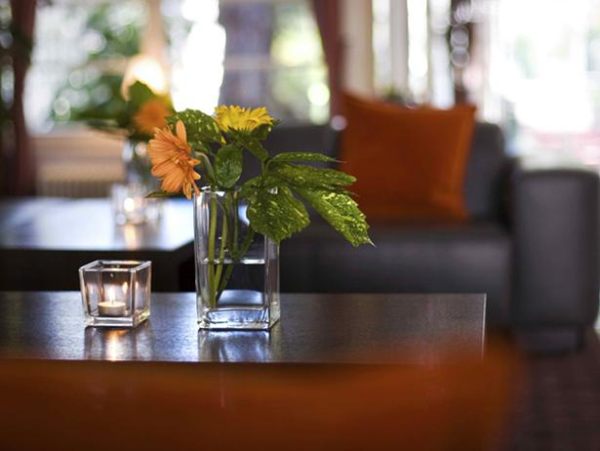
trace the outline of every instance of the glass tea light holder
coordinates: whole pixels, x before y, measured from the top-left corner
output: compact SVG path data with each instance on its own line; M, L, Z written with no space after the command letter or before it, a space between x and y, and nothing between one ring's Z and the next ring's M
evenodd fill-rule
M155 222L160 218L161 208L161 203L159 199L151 199L146 197L149 191L146 185L135 183L129 184L117 184L113 185L111 193L115 222L120 225L129 224L142 224L148 222Z
M129 327L135 327L150 316L151 280L151 261L123 261L97 260L81 267L79 271L82 299L86 326Z

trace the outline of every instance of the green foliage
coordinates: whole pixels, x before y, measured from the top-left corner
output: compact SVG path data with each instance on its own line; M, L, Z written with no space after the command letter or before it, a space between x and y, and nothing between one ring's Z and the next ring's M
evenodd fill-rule
M233 141L234 141L254 155L254 157L263 162L264 162L268 159L269 155L266 149L262 145L260 141L255 137L244 132L237 131L233 131L227 132Z
M302 215L294 214L273 208L263 215L258 211L266 205L264 193L297 193L305 201L336 230L354 246L365 244L372 244L368 234L368 226L366 218L345 188L354 182L355 178L340 171L280 163L267 167L262 175L249 180L242 186L242 197L246 198L253 209L253 217L249 216L252 227L276 241L306 227L305 219ZM273 218L278 214L286 215L278 221ZM294 198L295 202L302 204L298 199ZM261 221L257 226L256 220ZM306 211L303 205L302 211Z
M301 196L310 203L313 208L336 230L340 233L355 247L364 244L372 244L368 234L368 226L365 215L361 212L356 203L347 193L341 192L333 192L326 189L322 189L309 187L295 189Z
M296 199L289 188L284 186L271 190L257 189L249 200L247 215L253 229L257 232L266 235L278 243L308 226L310 222L308 213L302 202Z
M270 162L312 162L336 162L337 160L333 158L323 154L312 152L283 152L271 158Z
M172 197L175 195L172 193L167 192L160 190L159 191L155 191L146 195L146 198L165 198Z
M232 188L239 179L242 174L243 158L242 149L232 144L222 146L215 156L214 170L217 183L226 188Z
M309 166L285 164L274 164L269 166L269 173L290 185L296 187L304 187L321 188L336 191L355 182L356 179L352 176L340 171L332 169L317 168Z
M58 115L54 109L52 112L52 120L59 120L82 121L96 121L100 123L110 123L116 128L123 128L128 124L127 113L127 103L122 97L120 93L120 89L122 82L122 76L114 74L102 74L93 78L82 88L76 89L69 85L65 86L58 91L55 102L61 102L72 97L82 98L86 100L80 104L70 103L70 107L66 115ZM82 71L76 76L87 77L86 71Z
M245 147L257 158L262 162L266 161L268 158L268 153L266 150L258 140L253 138L249 138L244 143Z
M217 124L212 117L200 111L196 110L187 109L183 111L175 113L167 118L168 123L174 130L174 126L178 120L182 121L186 128L188 142L192 148L200 148L205 149L207 144L216 143L223 143L223 138Z
M140 45L141 25L143 22L143 17L130 17L134 20L124 21L122 20L123 13L121 5L117 2L113 4L109 3L100 4L92 8L85 27L88 33L92 32L100 36L104 45L98 49L90 53L90 61L109 58L119 58L125 56L132 56L140 53ZM84 7L89 8L89 4Z
M129 102L132 109L136 110L140 108L143 104L152 99L158 96L145 84L139 81L137 81L131 85L128 90L129 98Z
M99 125L102 130L113 131L129 129L131 116L127 103L121 95L122 75L107 68L114 65L104 63L132 56L140 53L140 39L143 17L134 10L128 10L129 20L123 20L123 6L117 2L105 3L94 6L81 6L87 15L87 21L80 34L75 40L83 40L89 35L96 37L102 44L90 53L86 61L73 70L64 85L58 89L53 103L63 107L53 109L50 114L52 121L94 121L94 126ZM74 4L71 8L79 8Z
M273 128L274 127L280 122L276 120L270 125L265 124L258 127L251 131L250 135L255 139L259 141L264 141L268 136Z
M232 189L243 175L243 154L246 150L261 162L262 174L245 182L241 187L240 198L248 202L247 216L253 230L266 236L278 243L307 227L310 219L305 203L309 205L337 231L354 246L371 243L366 219L347 189L356 179L352 176L338 170L307 165L311 163L328 163L336 160L325 155L307 152L295 152L283 153L271 158L259 139L251 133L231 130L222 134L214 118L199 111L187 110L169 116L168 122L173 129L177 120L182 120L186 127L188 141L195 157L201 160L200 168L204 173L204 179L214 191Z

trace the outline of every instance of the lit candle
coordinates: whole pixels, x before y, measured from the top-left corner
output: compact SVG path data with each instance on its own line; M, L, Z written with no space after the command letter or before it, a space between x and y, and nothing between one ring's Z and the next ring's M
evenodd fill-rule
M123 208L126 213L133 213L136 209L136 203L134 199L130 197L128 197L124 199L123 204Z
M142 196L136 194L138 193L134 193L130 196L125 198L122 205L124 213L129 222L139 222L144 215L145 203L145 198Z
M98 303L98 311L100 316L109 316L113 317L124 316L126 313L126 305L124 301L126 296L128 285L125 281L121 287L122 291L122 295L118 288L111 286L107 287L105 291L104 301Z

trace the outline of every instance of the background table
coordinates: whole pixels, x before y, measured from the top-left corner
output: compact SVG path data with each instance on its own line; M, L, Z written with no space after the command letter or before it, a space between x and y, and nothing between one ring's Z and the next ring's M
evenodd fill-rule
M79 290L78 268L84 264L97 259L130 259L151 260L153 264L153 286L156 291L176 291L193 288L193 210L191 202L184 200L169 200L165 202L162 218L155 224L117 226L114 222L110 201L106 199L83 199L34 198L0 202L0 290Z
M195 294L191 293L153 294L151 319L134 330L84 328L80 294L76 292L28 293L0 293L0 358L14 358L172 361L181 362L272 362L295 363L336 363L389 362L434 364L458 353L481 354L484 342L485 294L418 295L400 294L281 294L282 319L270 332L212 332L198 331L196 320Z

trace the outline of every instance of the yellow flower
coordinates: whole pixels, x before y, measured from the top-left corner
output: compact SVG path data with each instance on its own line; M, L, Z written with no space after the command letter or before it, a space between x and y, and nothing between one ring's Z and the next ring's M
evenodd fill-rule
M269 114L265 107L255 108L256 109L243 108L239 106L227 106L223 105L216 108L215 115L215 119L220 129L226 132L230 130L245 131L251 131L262 125L272 125L274 120Z
M151 134L153 133L155 128L159 128L161 129L167 126L166 117L171 113L168 107L161 99L151 99L142 104L142 105L133 117L133 121L137 129L141 132Z
M192 196L192 190L198 195L199 190L195 182L200 179L200 175L194 171L194 167L200 163L200 161L192 158L191 149L187 141L187 135L185 127L182 121L176 122L176 135L169 128L159 129L155 129L154 139L150 140L148 149L150 158L152 163L152 175L161 179L161 188L165 191L171 193L183 192L189 200Z

